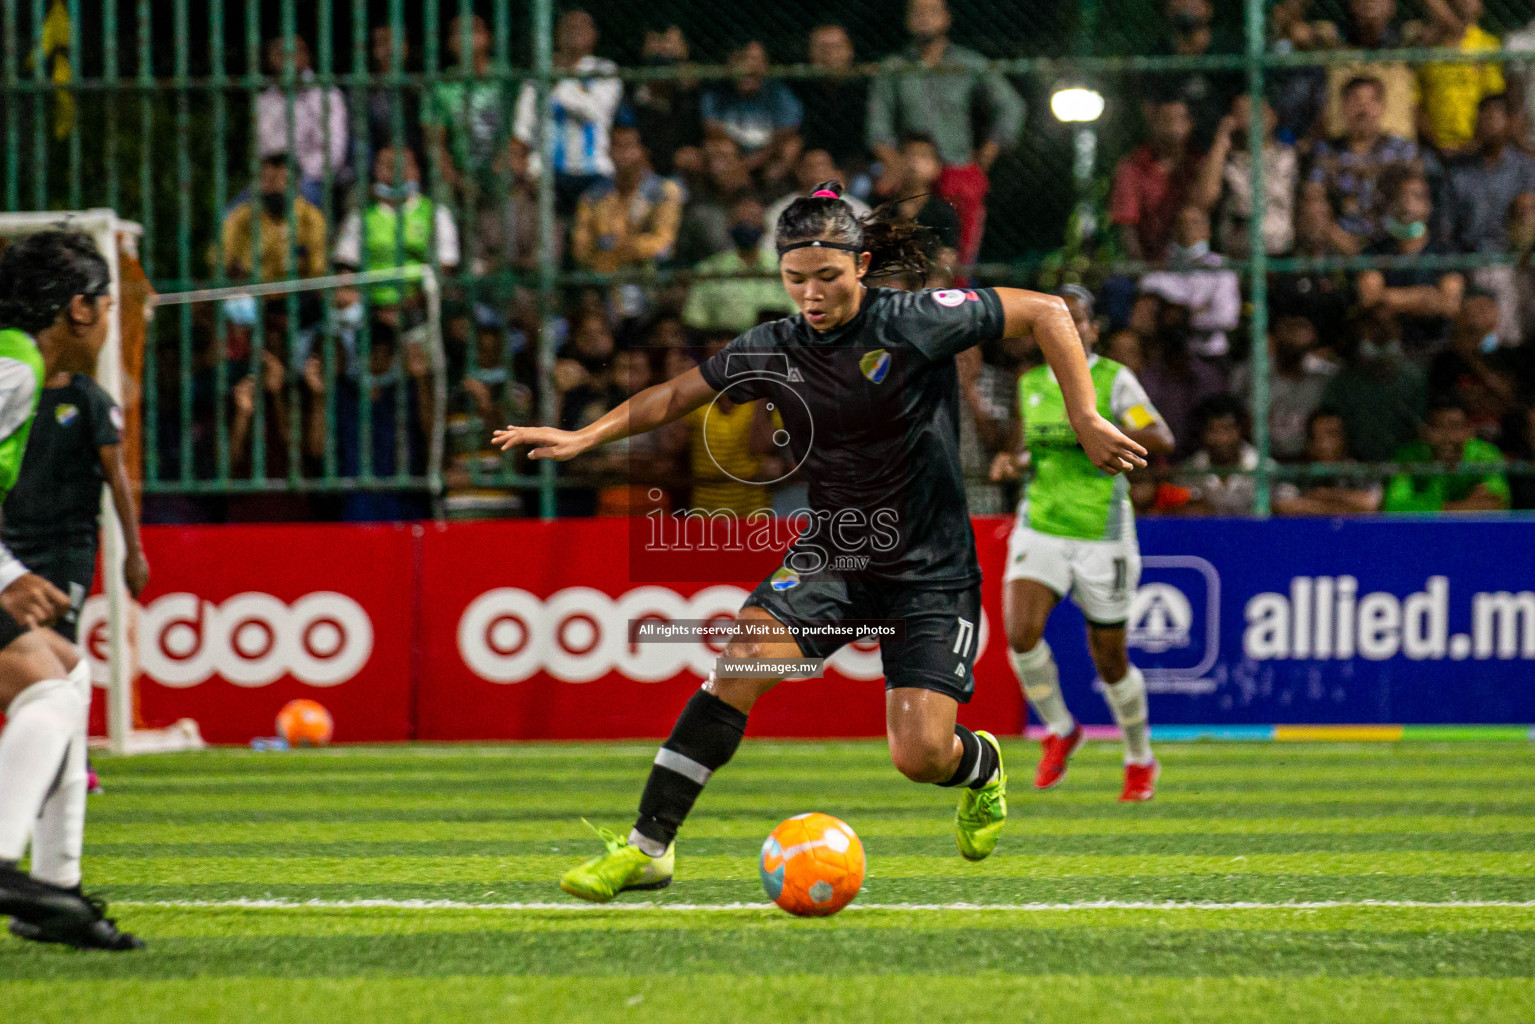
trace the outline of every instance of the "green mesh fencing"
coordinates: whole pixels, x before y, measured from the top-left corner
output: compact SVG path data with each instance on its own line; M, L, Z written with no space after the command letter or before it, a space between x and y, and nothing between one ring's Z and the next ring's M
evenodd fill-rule
M561 11L551 1L478 3L461 0L353 0L307 5L291 0L2 0L4 198L5 210L112 208L143 225L142 265L158 292L181 293L426 263L442 281L440 324L432 325L411 287L295 289L164 307L154 319L144 353L145 491L169 494L403 492L458 508L554 513L559 491L594 484L546 463L536 467L484 452L484 431L493 422L553 422L559 414L554 356L584 304L643 310L641 331L664 345L664 312L701 279L683 242L642 271L611 273L584 267L570 254L568 198L549 174L527 177L515 139L521 100L537 163L555 164L561 130L546 99L565 75L555 64ZM1113 166L1143 138L1145 101L1164 94L1285 97L1319 74L1367 55L1317 43L1309 24L1345 20L1345 1L1216 3L1203 52L1180 54L1176 26L1149 0L949 0L950 37L980 64L927 71L929 89L958 78L994 81L942 138L1003 139L989 173L985 229L966 274L972 281L1040 287L1078 278L1096 286L1146 267L1117 245L1106 209ZM706 150L692 105L698 93L731 88L742 46L760 42L773 79L798 95L806 108L804 147L828 149L845 178L878 175L866 94L883 92L909 104L911 67L889 64L911 45L903 3L842 0L728 6L713 0L609 0L587 6L599 32L596 56L616 62L629 108L663 97L648 106L652 163L671 174L686 149ZM1233 339L1239 357L1251 352L1259 512L1266 513L1271 480L1330 471L1269 460L1267 366L1268 285L1289 275L1391 266L1376 258L1298 260L1254 248L1227 261L1243 277L1247 312ZM423 221L396 214L392 231L370 219L379 185L407 178L405 147L417 157L420 195L391 201L433 207ZM1477 58L1420 45L1411 28L1428 10L1403 6L1395 48L1366 56L1411 67ZM1108 100L1102 117L1089 126L1062 124L1051 112L1051 95L1070 85L1091 86ZM1480 25L1500 37L1531 20L1523 0L1490 0ZM845 28L852 59L837 70L814 47L814 29L827 24ZM379 389L389 389L388 430L416 422L393 452L374 444ZM1518 254L1443 256L1444 269L1512 265ZM327 113L333 101L346 107L339 120L321 113L321 140L297 138L311 103ZM417 375L424 327L439 331L443 356ZM442 479L412 452L444 437ZM263 179L283 193L275 217L261 215ZM1208 134L1223 108L1197 109L1198 131ZM337 243L352 219L359 227L340 267ZM263 101L280 141L260 139ZM298 153L325 150L320 166L300 167ZM1261 195L1261 160L1249 185ZM452 222L450 247L438 211Z

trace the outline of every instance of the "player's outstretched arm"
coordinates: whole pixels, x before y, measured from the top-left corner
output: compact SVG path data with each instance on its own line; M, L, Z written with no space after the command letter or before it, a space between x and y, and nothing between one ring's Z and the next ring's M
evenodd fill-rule
M530 458L548 458L564 461L611 441L647 432L677 420L713 399L716 393L705 381L696 367L675 378L645 389L582 429L573 432L551 427L509 427L493 432L492 442L504 451L519 445L531 445Z
M150 570L142 546L138 513L132 497L132 487L121 443L99 446L98 455L122 529L126 550L124 554L124 577L130 592L134 598L139 598L147 586Z
M1058 297L1021 289L999 288L994 290L1002 303L1005 316L1004 334L1008 337L1021 337L1032 333L1061 387L1070 422L1085 452L1098 468L1112 474L1144 467L1146 450L1097 412L1096 394L1091 379L1083 345L1065 301Z

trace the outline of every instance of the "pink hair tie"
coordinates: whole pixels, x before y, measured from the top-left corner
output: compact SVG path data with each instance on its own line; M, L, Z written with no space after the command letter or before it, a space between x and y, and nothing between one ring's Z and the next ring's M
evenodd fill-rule
M821 189L812 193L812 198L828 198L837 199L842 198L835 192L828 189Z

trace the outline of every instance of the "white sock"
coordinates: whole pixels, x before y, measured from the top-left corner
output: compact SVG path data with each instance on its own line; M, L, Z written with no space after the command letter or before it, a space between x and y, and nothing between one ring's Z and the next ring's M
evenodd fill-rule
M629 844L638 848L648 855L654 858L663 856L666 850L665 846L658 841L642 834L636 830L632 830L628 839Z
M17 695L8 708L6 725L0 733L0 860L20 861L48 793L59 777L66 749L79 727L82 712L77 687L69 679L55 678L34 683Z
M1028 701L1052 734L1064 737L1072 732L1076 724L1060 693L1058 679L1058 669L1048 642L1042 639L1030 651L1019 652L1010 648L1008 652L1010 661Z
M1140 670L1132 665L1124 679L1104 686L1105 698L1123 735L1126 749L1126 763L1138 765L1149 764L1153 758L1149 737L1148 710L1144 678Z
M45 800L35 828L32 847L31 871L34 878L66 888L78 885L81 880L81 860L88 785L87 753L88 749L87 729L91 683L87 661L82 657L69 677L83 703L78 725L66 752L63 770L54 789Z

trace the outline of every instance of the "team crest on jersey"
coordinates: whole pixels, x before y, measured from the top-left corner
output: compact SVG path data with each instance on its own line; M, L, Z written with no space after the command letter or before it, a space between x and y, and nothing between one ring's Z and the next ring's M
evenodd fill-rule
M79 411L76 405L64 403L55 407L55 419L60 426L69 426L78 416Z
M770 578L770 587L776 591L786 591L799 585L801 581L799 575L788 567L780 567Z
M860 369L864 376L870 381L877 384L881 383L886 376L890 365L890 355L885 349L874 349L860 358Z
M966 291L958 289L945 289L932 292L934 300L944 307L957 307L967 299Z

